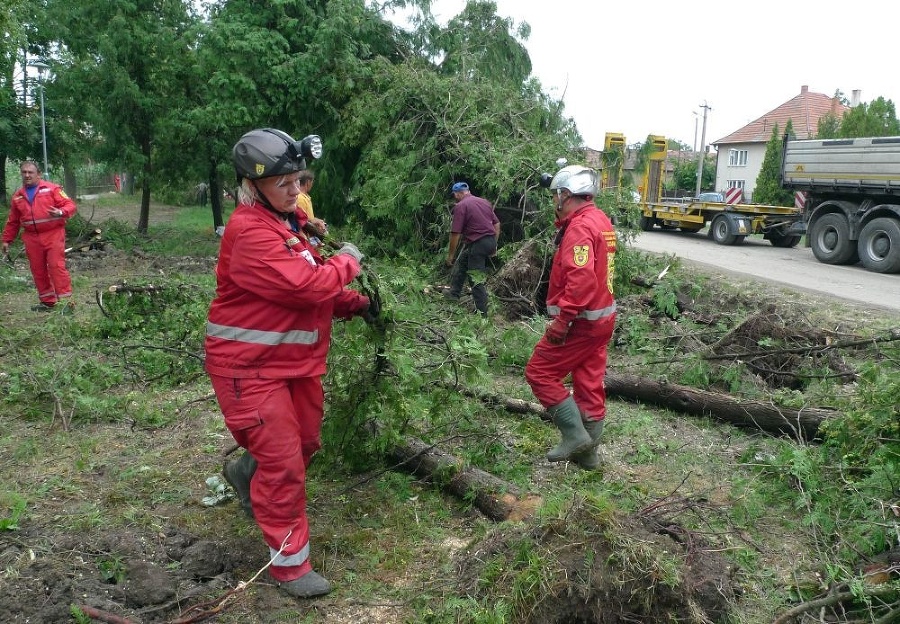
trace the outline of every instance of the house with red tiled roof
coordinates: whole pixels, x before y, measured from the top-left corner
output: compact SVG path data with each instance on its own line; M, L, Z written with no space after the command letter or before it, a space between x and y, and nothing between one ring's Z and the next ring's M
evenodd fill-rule
M716 190L723 193L732 188L742 188L744 203L751 203L756 180L760 172L768 142L772 136L773 126L777 124L779 132L783 132L790 118L795 136L799 139L816 138L819 118L831 113L839 119L850 108L841 103L837 97L811 92L805 84L801 89L800 94L731 134L711 143L717 149ZM859 102L859 91L853 91L853 105Z

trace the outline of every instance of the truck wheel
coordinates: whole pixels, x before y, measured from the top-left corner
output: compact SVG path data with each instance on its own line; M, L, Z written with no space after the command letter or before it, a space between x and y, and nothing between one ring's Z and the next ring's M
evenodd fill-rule
M656 221L654 217L649 217L642 215L639 222L639 226L642 231L651 231L653 228Z
M814 255L818 261L827 264L840 265L853 264L858 261L857 246L850 241L849 230L849 225L846 218L842 214L830 213L822 216L815 222L809 235L809 242Z
M731 234L727 217L719 215L712 222L710 228L710 232L714 241L718 244L723 245L734 245L739 237L742 242L744 237Z
M874 219L863 227L858 240L858 253L861 261L865 268L871 271L881 273L895 273L900 272L900 223L895 219L882 217Z

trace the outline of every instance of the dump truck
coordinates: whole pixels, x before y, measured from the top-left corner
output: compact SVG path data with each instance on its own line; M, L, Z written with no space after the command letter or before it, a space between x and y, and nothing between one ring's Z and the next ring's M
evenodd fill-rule
M781 176L782 187L800 194L803 218L807 232L807 242L817 260L825 264L846 265L860 262L868 270L881 273L900 273L900 136L842 139L792 140L786 136L783 145Z
M709 223L708 236L721 245L738 245L750 234L760 234L775 247L794 247L801 241L804 231L801 208L795 206L785 206L701 201L695 198L680 200L663 199L662 194L668 143L664 137L652 135L647 139L652 143L640 191L642 196L639 226L642 231L649 231L657 227L691 233L699 232Z

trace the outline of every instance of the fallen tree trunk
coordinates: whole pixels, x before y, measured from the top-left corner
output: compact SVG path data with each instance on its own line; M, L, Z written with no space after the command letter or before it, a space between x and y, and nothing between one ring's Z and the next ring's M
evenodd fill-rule
M840 417L840 413L832 410L813 408L796 409L758 401L741 400L731 396L675 384L659 382L648 378L607 372L605 383L607 395L639 401L694 415L714 418L743 428L756 429L779 435L789 435L800 441L811 441L817 439L820 426L825 420ZM514 413L534 413L549 421L549 416L540 404L467 389L463 393L479 399L488 404L502 407Z
M766 402L743 400L727 395L669 383L662 383L648 378L631 375L612 374L608 372L605 379L606 394L654 404L688 414L711 417L744 428L757 429L781 435L789 435L800 441L811 441L817 438L821 424L826 420L841 416L837 411L815 408L794 409Z
M478 468L467 466L459 459L415 438L407 438L390 451L394 459L415 474L439 481L446 490L464 500L473 500L475 506L487 516L495 521L520 520L530 517L543 501L539 496L523 494L518 487Z

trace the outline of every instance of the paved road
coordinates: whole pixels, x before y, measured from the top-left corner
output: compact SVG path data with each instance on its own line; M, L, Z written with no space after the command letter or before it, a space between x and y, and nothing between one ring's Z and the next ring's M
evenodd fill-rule
M788 249L776 248L758 236L747 237L743 244L734 246L719 245L706 237L706 229L697 234L687 234L675 231L654 230L640 233L633 244L636 249L664 254L673 254L685 262L714 267L722 272L739 274L750 278L779 283L794 289L829 295L878 309L900 312L900 274L887 275L870 272L859 266L838 266L819 263L808 248L800 246Z

